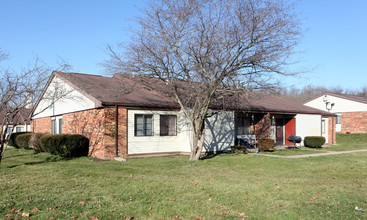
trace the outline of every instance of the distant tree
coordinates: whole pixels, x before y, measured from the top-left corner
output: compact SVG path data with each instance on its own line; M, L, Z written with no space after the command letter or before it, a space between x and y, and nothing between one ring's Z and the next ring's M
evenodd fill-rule
M52 70L36 57L33 64L25 68L20 71L16 71L9 68L0 66L0 112L2 112L4 116L1 122L0 133L1 137L0 154L0 164L4 152L5 152L7 142L6 137L6 131L10 123L15 123L14 118L17 117L22 109L31 107L35 104L43 89L51 71ZM1 50L0 51L0 62L8 58L7 53ZM58 68L63 70L70 68L70 66L66 64L61 64ZM18 120L13 126L15 126L24 122ZM26 120L30 118L23 118Z
M154 0L145 11L145 16L138 18L138 28L134 31L130 43L120 44L118 48L107 47L110 58L105 65L108 71L136 74L140 74L157 78L165 82L169 90L168 94L176 100L189 123L191 132L191 155L190 160L198 160L202 151L205 136L202 126L211 104L219 99L237 92L241 88L243 92L255 89L268 89L275 74L292 75L283 68L298 41L300 36L298 22L293 10L292 6L281 0Z
M328 88L323 86L317 86L307 85L302 88L295 88L294 86L288 87L278 87L275 93L273 93L277 96L290 100L301 103L313 98L326 92L334 93L336 94L353 95L363 97L367 97L367 87L365 86L359 89L346 89L339 86L333 87Z

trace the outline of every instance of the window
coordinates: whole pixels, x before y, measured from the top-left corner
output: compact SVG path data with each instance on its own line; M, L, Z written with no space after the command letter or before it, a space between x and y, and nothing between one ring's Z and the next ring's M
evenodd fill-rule
M56 119L51 119L51 132L52 134L56 134L57 133L56 128Z
M153 115L135 115L135 136L152 136L153 134Z
M13 129L13 127L7 127L6 132L6 134L11 134Z
M59 131L58 133L62 133L63 119L61 118L59 118L58 123L59 121L58 125Z
M16 132L22 132L23 131L23 127L16 127Z
M51 120L51 133L54 134L61 134L62 132L63 121L62 116L56 116L58 117L53 117Z
M237 135L250 135L251 131L250 124L250 118L248 117L243 117L239 116L237 117L236 118L236 123L237 131Z
M176 136L176 126L177 116L175 115L161 115L160 118L160 135L163 136Z
M336 120L336 124L341 124L341 115L337 115Z
M322 120L322 134L325 134L325 120Z

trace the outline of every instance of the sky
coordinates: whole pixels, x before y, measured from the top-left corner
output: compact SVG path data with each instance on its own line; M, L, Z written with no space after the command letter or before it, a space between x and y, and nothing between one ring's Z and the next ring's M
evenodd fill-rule
M102 75L106 72L100 64L109 58L105 48L109 45L114 46L120 42L129 41L129 30L135 26L134 18L142 14L141 9L147 6L149 0L17 0L0 0L0 48L9 53L9 59L0 64L5 68L11 68L17 70L28 65L37 56L50 66L56 66L62 59L73 66L72 71L76 72ZM367 0L288 0L297 4L295 9L300 20L303 33L301 40L292 59L298 62L289 66L290 70L305 72L295 77L282 78L282 86L301 88L306 85L323 86L330 88L338 87L355 90L367 86L367 23Z

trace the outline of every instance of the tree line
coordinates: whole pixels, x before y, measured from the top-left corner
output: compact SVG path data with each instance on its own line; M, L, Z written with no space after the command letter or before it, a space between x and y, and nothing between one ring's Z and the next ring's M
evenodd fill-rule
M297 88L293 86L289 88L285 87L280 87L276 89L272 92L275 96L301 103L313 98L314 97L322 94L323 93L328 92L338 94L358 96L367 98L367 86L364 86L358 89L349 89L338 86L334 87L317 86L307 85L302 88Z

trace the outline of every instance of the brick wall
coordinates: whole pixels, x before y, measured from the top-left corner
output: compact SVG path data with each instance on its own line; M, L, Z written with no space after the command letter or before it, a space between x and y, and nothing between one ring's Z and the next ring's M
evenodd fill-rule
M270 115L269 113L265 115L263 114L255 114L255 121L254 125L251 126L251 133L256 135L257 140L258 139L265 138L269 138L270 134Z
M86 136L89 140L90 143L89 154L98 158L105 159L104 154L104 139L103 118L103 109L94 109L90 110L87 110L79 112L71 113L63 115L63 133L72 134L80 134Z
M105 145L108 150L109 148L109 153L111 158L115 156L116 148L115 144L116 140L116 111L115 107L109 107L104 109L104 125L103 125L105 132ZM126 158L127 154L127 110L124 108L119 107L118 110L118 152L120 157L122 157ZM112 153L111 151L112 148Z
M341 113L342 120L341 123L341 128L342 128L341 132L343 133L347 132L356 133L367 133L367 111L363 111L365 112L353 112Z
M63 115L63 133L76 134L81 134L87 137L90 142L90 155L102 159L113 159L116 155L115 137L116 112L114 107L101 109L95 109L72 113L66 114ZM118 152L120 157L126 157L127 147L127 140L126 135L127 127L126 123L127 115L126 109L119 107L118 110L119 117L118 118Z
M41 133L51 133L51 117L47 117L43 118L33 119L31 122L31 130L32 132Z
M334 117L328 117L328 143L326 144L335 144L336 142L336 118Z

